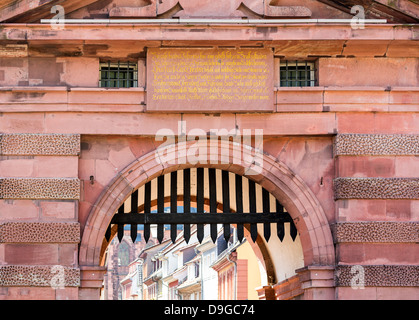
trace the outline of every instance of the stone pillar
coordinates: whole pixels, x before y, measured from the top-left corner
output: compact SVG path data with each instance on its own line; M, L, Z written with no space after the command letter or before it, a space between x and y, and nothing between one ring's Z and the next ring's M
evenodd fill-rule
M99 300L102 287L103 287L103 282L104 276L106 272L106 268L101 266L80 266L80 281L79 296L79 300Z
M332 266L308 266L295 270L298 275L301 283L301 288L304 292L304 300L335 300L335 289L334 272L335 268Z
M257 288L256 289L258 294L259 300L275 300L275 293L274 289L271 286L267 285L269 286L264 286Z
M78 167L80 148L80 135L73 134L2 133L0 137L1 174L0 183L0 299L45 299L49 300L76 299L80 282L80 271L78 267L78 249L80 241L80 225L78 221L78 202L80 198L80 182L78 178Z

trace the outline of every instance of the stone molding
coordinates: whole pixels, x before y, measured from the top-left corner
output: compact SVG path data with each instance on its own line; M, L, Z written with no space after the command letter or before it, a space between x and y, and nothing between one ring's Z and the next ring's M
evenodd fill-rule
M359 285L363 284L366 287L405 287L412 286L414 287L419 286L419 265L348 265L341 265L336 268L335 276L336 286L344 286ZM362 280L360 284L359 280Z
M299 275L295 275L280 282L273 286L275 293L276 300L290 300L295 298L298 296L302 295L304 292L302 288L301 289L301 284Z
M340 199L419 199L419 178L358 178L341 177L334 179L334 190L335 200Z
M62 222L6 222L4 223L0 223L0 243L80 243L80 224L77 222L60 223Z
M50 200L56 199L65 200L78 200L80 197L80 180L76 178L0 178L0 199L31 199L35 200L39 199Z
M419 155L419 135L387 134L339 134L335 136L333 146L334 156L360 156L364 155L379 156L412 156Z
M0 155L7 156L11 156L16 155L20 156L25 155L39 155L72 156L78 156L80 153L80 134L36 134L21 133L17 134L0 134Z
M104 277L107 271L106 267L100 266L80 266L80 287L83 288L94 288L98 289L102 288Z
M379 222L376 221L372 222L341 222L332 226L332 232L336 243L355 242L360 243L419 243L419 222Z
M26 286L37 287L52 287L55 285L59 285L54 277L59 276L60 269L55 266L37 266L15 265L7 265L3 266L0 266L0 287ZM66 266L58 266L63 269L64 276L62 285L65 287L80 287L80 269Z

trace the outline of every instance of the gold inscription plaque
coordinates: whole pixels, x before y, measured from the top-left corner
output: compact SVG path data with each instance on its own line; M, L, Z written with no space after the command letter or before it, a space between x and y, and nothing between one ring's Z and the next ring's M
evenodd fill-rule
M258 111L271 111L273 107L273 55L271 50L267 49L174 49L150 48L147 53L147 110L154 111L204 111L208 112L225 111L246 111L250 109Z

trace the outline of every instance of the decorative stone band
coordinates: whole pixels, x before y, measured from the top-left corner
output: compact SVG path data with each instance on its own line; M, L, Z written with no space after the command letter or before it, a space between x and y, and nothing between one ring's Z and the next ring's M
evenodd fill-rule
M15 155L47 155L70 156L76 156L80 154L80 134L25 134L4 134L0 135L0 155L10 156Z
M63 223L57 222L6 222L4 223L0 223L0 243L80 243L80 224L77 222L68 222Z
M398 155L419 155L419 135L408 135L396 134L392 135L378 134L338 134L334 139L334 156L340 156L351 155L355 156L368 155L378 156L393 155L397 156Z
M419 178L353 178L342 177L334 179L334 191L335 199L412 199L419 199Z
M345 222L341 223L338 223L332 226L332 230L334 237L336 243L354 242L371 243L371 242L378 243L419 243L419 222Z
M0 266L0 287L24 286L43 287L51 287L55 288L62 287L80 287L80 269L66 266L37 266L15 265L6 265L4 266Z
M360 287L358 286L372 287L377 286L377 287L410 286L419 286L419 265L339 265L335 271L335 280L336 286L345 286Z
M80 181L76 178L0 178L0 199L45 199L76 200L80 198Z

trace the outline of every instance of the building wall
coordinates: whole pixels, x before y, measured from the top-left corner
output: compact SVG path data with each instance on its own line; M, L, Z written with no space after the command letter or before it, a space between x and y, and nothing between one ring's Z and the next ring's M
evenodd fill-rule
M296 54L317 58L319 87L291 88L274 87L274 100L270 112L255 112L256 106L248 106L242 110L204 113L200 109L158 113L148 112L146 105L146 87L119 90L98 88L98 62L110 53L80 43L80 26L68 27L65 34L44 32L48 26L34 26L30 33L21 25L1 28L0 37L5 45L28 40L30 45L16 51L13 58L5 57L10 47L4 48L0 61L0 123L1 141L0 226L2 230L0 248L0 297L7 299L85 299L97 297L104 271L99 265L104 234L113 212L106 212L113 202L121 203L123 192L147 179L147 174L157 175L167 169L142 162L143 175L114 187L113 183L122 177L126 168L154 151L160 142L155 140L156 130L166 128L178 133L178 121L186 121L189 128L199 128L207 132L211 129L263 129L263 148L265 155L275 160L265 174L254 178L280 196L289 189L296 194L294 202L284 196L291 211L297 212L296 205L318 204L317 209L293 215L300 232L301 251L288 252L293 264L282 269L281 262L275 258L274 244L269 246L279 281L292 276L292 268L305 282L304 299L328 298L349 299L417 298L418 292L417 222L419 218L418 175L418 137L419 133L418 100L418 60L415 27L369 26L366 34L351 30L349 26L336 25L326 30L316 25L290 28L279 26L274 29L245 27L241 28L206 29L202 32L170 31L164 26L143 30L148 35L142 42L143 46L153 44L148 39L167 41L169 32L176 36L176 46L187 40L200 44L222 38L225 44L244 45L268 41L279 58L294 58ZM103 41L111 38L113 54L141 56L133 51L133 31L138 37L138 29L113 28L84 28L83 37ZM51 286L55 265L62 266L65 274L65 288L58 290ZM365 276L365 290L353 289L352 266L359 266ZM286 182L277 178L285 166L290 169ZM44 51L37 41L47 41L51 43ZM329 269L316 273L309 267L319 266ZM145 70L140 68L140 84L145 78ZM307 193L298 192L296 185L306 187ZM123 35L126 40L123 44L114 41ZM319 273L325 278L310 281ZM73 54L82 51L86 54L79 58ZM285 34L291 43L281 43Z
M237 300L258 300L258 295L256 289L262 285L261 277L261 273L258 260L253 250L248 242L246 242L237 248L237 294L238 292Z

